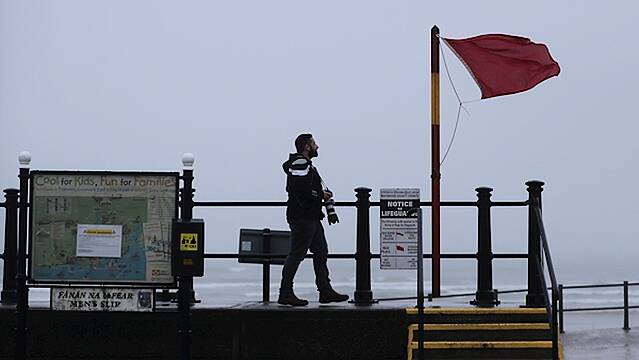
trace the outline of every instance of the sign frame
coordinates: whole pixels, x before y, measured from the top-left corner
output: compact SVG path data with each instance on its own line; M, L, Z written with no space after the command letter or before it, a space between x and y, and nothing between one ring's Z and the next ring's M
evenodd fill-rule
M66 279L62 280L44 279L38 279L33 277L33 234L34 218L33 214L34 208L34 178L39 175L92 176L134 176L157 177L167 177L174 178L174 183L173 192L175 200L173 218L177 218L179 210L179 185L181 177L179 172L171 171L110 171L88 170L31 170L29 176L29 204L28 219L29 229L27 238L28 242L27 273L27 284L32 285L73 285L104 286L108 285L117 286L138 286L148 288L175 288L177 285L177 278L171 273L171 281L157 282L146 281L106 280ZM168 262L170 267L173 255L171 252ZM172 247L171 240L169 237L169 249Z
M418 247L419 239L419 231L418 226L420 226L417 212L409 214L409 210L416 208L420 208L420 188L384 188L380 190L380 270L417 270L419 265L419 251ZM406 251L406 255L396 255L396 251ZM397 241L397 236L405 237L406 239L402 241ZM397 264L399 259L405 260L405 264ZM396 246L397 248L389 249L388 246Z
M65 312L71 311L90 312L111 313L118 312L116 313L131 312L155 312L156 310L155 288L151 287L115 287L93 286L51 286L49 294L49 307L50 311ZM57 290L78 291L87 290L93 290L102 291L109 290L118 291L116 290L124 291L131 290L140 292L148 289L151 295L149 300L150 304L149 310L91 310L86 308L74 309L58 309L54 308L54 292ZM90 298L86 299L82 299L81 301L110 301L110 299L99 299Z

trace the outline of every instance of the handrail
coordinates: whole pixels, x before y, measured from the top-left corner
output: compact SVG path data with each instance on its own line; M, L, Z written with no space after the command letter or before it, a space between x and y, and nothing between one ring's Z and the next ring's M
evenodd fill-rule
M281 259L286 258L287 254L248 254L226 253L205 253L203 258L216 259L232 259L251 258L274 259ZM441 258L454 259L477 259L477 253L445 253L440 255ZM528 255L524 253L501 253L499 254L493 254L493 258L510 259L527 259ZM356 259L356 253L330 253L327 255L329 259ZM380 253L371 253L371 259L380 259ZM433 255L428 253L423 255L423 259L431 259ZM313 259L313 254L308 254L304 257L308 259Z
M558 282L557 282L548 244L542 217L541 210L539 207L535 207L535 213L537 220L540 234L540 238L543 248L544 257L547 263L553 289L558 291Z
M285 206L287 205L286 201L193 201L193 207L274 207ZM446 207L477 207L477 201L442 201L439 205ZM490 203L492 207L523 207L528 205L528 201L495 201ZM356 207L356 201L337 201L334 206L343 207ZM419 206L427 207L432 206L432 201L422 201ZM378 201L370 201L370 207L380 207L380 202Z
M639 308L639 305L636 305L632 306L627 306L629 307L621 306L602 307L586 308L575 308L565 309L561 310L564 312L568 312L589 311L595 311L616 310L625 310L626 308L630 309L634 309Z
M563 285L563 289L574 289L593 288L616 287L624 287L625 285L624 283L614 283L612 284L603 284L581 285ZM626 285L630 286L639 286L639 282L635 282L633 283L629 283Z
M547 265L547 268L551 282L552 295L552 299L549 299L547 291L544 291L544 299L546 303L546 307L549 312L552 330L552 345L553 359L559 359L559 349L558 345L559 335L558 312L559 291L558 286L545 231L541 210L539 204L536 204L533 208L538 227L540 240L543 250L543 257ZM537 258L536 264L538 268L538 273L543 289L547 289L541 258Z
M7 202L5 201L1 202L0 203L0 207L6 208L7 206ZM1 255L0 253L0 259L4 260L4 256L5 256L3 252Z

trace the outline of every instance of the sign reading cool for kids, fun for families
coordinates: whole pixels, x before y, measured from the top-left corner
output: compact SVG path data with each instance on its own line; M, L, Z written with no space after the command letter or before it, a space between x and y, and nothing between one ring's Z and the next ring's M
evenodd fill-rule
M147 286L158 286L175 283L171 268L171 246L172 220L177 217L178 173L166 172L44 171L36 170L32 172L31 191L32 196L30 250L30 281L36 283L141 284Z

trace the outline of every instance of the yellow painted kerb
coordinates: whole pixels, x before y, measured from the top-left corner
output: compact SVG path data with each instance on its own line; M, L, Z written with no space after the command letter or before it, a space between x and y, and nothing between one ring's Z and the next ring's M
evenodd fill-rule
M435 341L431 342L424 342L424 349L482 349L484 348L489 349L506 349L539 348L552 348L552 341ZM418 342L414 341L411 344L411 348L415 349L418 348Z
M549 330L550 328L549 324L545 323L488 323L466 324L458 324L455 323L451 324L424 324L424 329L430 331L453 331L476 330L484 330L488 331L501 330ZM418 328L418 324L411 324L408 330L416 331Z
M479 314L546 314L546 308L424 308L424 314L460 314L464 315ZM417 308L407 308L405 312L409 315L417 315Z

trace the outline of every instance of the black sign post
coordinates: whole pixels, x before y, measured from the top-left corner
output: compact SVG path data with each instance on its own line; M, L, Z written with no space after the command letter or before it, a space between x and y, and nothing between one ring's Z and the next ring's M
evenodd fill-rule
M411 216L417 211L418 223L418 234L417 253L418 257L417 266L417 289L418 331L418 360L424 360L424 297L423 274L423 228L422 211L419 202L416 203L417 207L413 207L408 211L408 215Z

